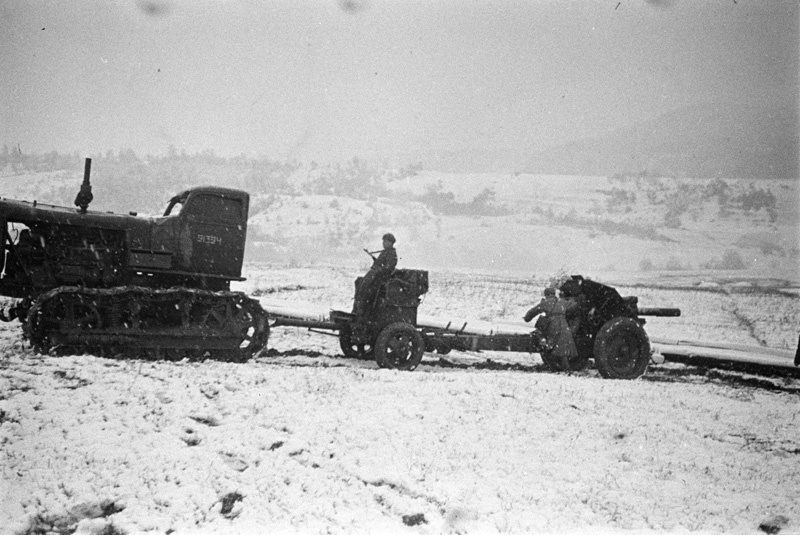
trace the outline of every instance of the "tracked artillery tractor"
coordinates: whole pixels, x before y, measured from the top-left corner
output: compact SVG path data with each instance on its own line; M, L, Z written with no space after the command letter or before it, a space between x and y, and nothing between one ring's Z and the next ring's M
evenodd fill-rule
M419 365L425 351L446 354L452 350L467 351L508 351L540 354L545 365L555 371L562 371L560 360L551 356L551 349L539 330L528 327L513 326L509 329L486 328L469 321L451 321L417 317L417 312L422 296L428 291L428 271L401 269L395 271L391 278L381 286L374 300L359 314L333 310L326 319L312 318L288 309L267 309L274 320L273 327L285 326L304 327L317 331L338 333L341 349L346 357L373 360L381 367L412 371ZM680 316L680 310L673 308L639 308L637 297L622 297L614 288L575 275L560 286L565 297L576 300L575 312L568 318L579 354L569 362L571 370L583 369L592 358L600 374L605 378L634 379L644 374L651 360L652 352L648 337L643 328L645 321L641 316Z
M0 294L17 300L0 314L2 320L20 319L28 341L40 352L63 351L163 358L206 357L242 362L267 345L268 317L257 301L230 289L230 281L240 281L246 235L249 195L242 191L216 187L190 188L171 199L162 217L153 218L88 211L92 196L89 178L92 160L86 160L83 184L75 201L76 209L0 198L0 227L2 234Z

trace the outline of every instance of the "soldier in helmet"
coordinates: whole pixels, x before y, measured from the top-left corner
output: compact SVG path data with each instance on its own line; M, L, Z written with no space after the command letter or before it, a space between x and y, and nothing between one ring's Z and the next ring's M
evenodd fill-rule
M566 317L567 312L577 305L574 301L556 297L556 292L554 288L545 288L544 297L539 304L530 309L524 316L524 321L529 322L538 315L545 314L536 321L536 328L544 334L545 338L542 345L554 357L558 358L564 371L570 371L569 359L579 355Z
M379 253L377 257L375 255L378 251L371 252L364 249L373 259L373 264L369 271L365 274L357 288L354 303L354 313L359 314L364 312L366 306L374 301L377 292L380 286L389 279L394 271L397 264L397 253L394 247L396 240L393 234L387 233L382 238L383 249Z

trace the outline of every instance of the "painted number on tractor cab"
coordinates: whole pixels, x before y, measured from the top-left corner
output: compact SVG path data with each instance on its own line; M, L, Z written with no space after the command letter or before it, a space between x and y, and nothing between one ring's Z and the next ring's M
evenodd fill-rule
M211 235L197 234L197 242L210 245L222 245L222 238L217 236Z

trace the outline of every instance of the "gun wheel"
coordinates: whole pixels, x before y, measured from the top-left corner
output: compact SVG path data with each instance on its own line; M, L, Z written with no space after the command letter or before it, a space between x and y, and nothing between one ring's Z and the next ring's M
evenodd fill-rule
M595 365L603 378L626 379L635 379L644 374L649 364L651 351L649 340L642 326L635 319L627 317L618 317L610 320L601 327L595 339L594 346Z
M374 353L374 348L372 344L359 342L355 341L351 329L348 327L343 327L339 334L340 346L345 357L363 360L372 360Z
M375 345L375 357L379 367L408 371L412 371L419 365L425 350L425 343L422 336L413 325L402 322L397 322L389 325L382 330L378 336Z

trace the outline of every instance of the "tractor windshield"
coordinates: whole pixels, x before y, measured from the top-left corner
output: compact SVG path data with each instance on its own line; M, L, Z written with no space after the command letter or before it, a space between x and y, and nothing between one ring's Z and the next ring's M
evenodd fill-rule
M171 198L167 206L163 215L165 217L172 215L177 216L180 212L188 196L188 193L182 193Z

